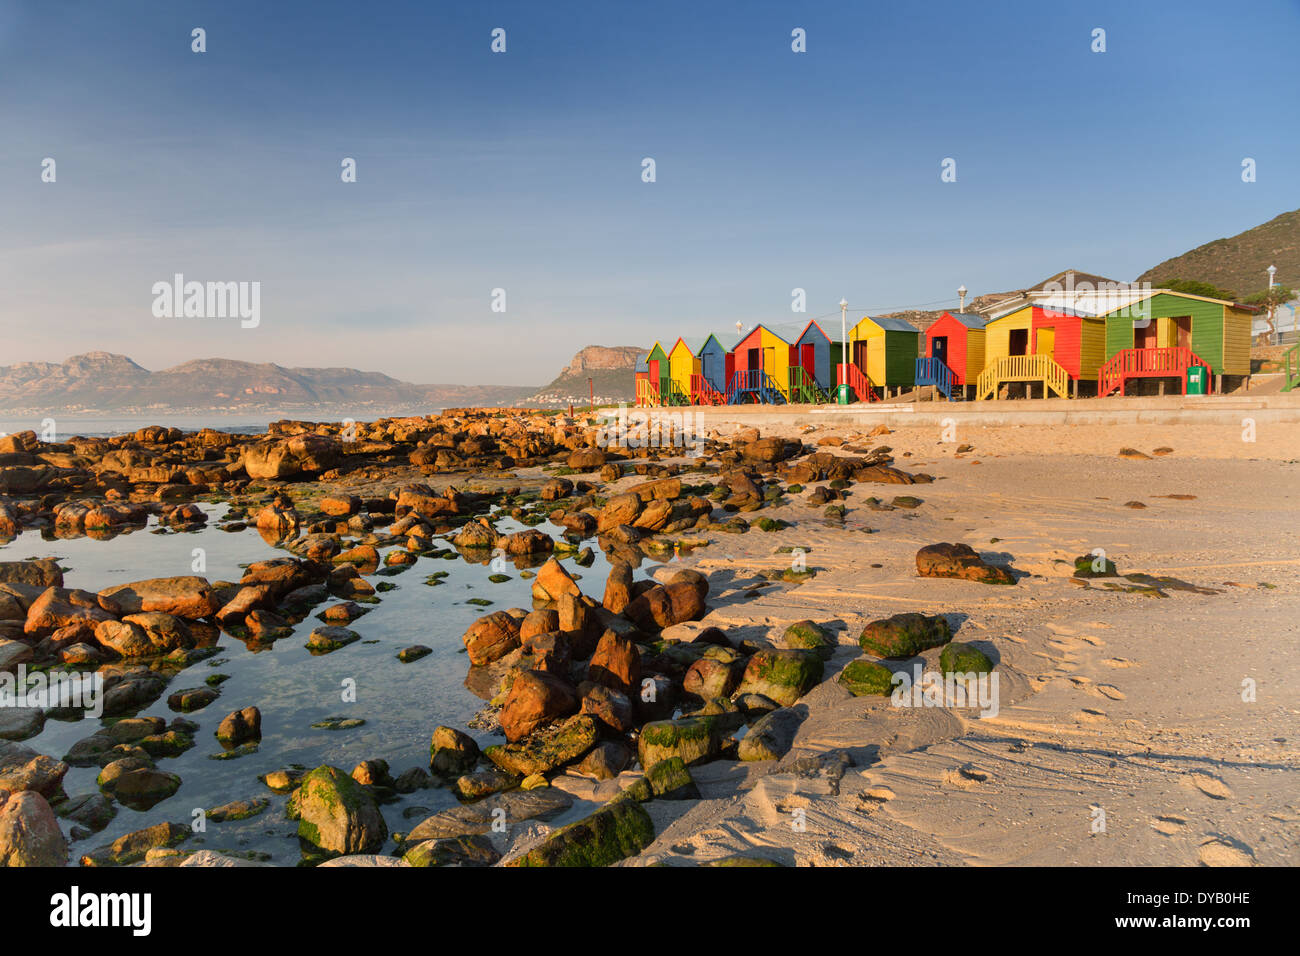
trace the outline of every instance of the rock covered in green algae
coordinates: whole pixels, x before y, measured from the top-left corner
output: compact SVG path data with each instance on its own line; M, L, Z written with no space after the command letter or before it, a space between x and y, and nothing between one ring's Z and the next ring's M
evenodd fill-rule
M855 660L845 667L837 681L855 696L890 695L893 689L892 678L892 670L878 663L864 660Z
M655 764L646 771L644 779L648 785L651 797L670 800L700 799L701 795L689 770L684 761L679 757L674 757Z
M752 655L747 664L737 693L744 694L761 694L784 706L791 706L822 679L824 667L822 659L816 652L802 649L762 649Z
M784 634L784 640L788 647L815 651L824 661L833 655L837 642L825 628L810 619L795 622L788 626Z
M164 822L123 836L109 844L81 857L79 862L83 866L103 866L126 865L144 859L148 851L156 847L175 847L191 835L191 828L168 822Z
M1105 577L1113 577L1118 576L1117 566L1111 561L1099 555L1088 554L1074 558L1074 577L1082 578Z
M653 842L655 835L653 822L643 807L636 800L622 800L609 804L587 817L552 833L544 842L507 865L523 867L553 866L570 867L596 867L607 866L641 852Z
M695 716L645 723L638 739L638 758L642 767L653 767L663 761L678 757L687 765L703 762L717 756L721 749L723 739L742 724L744 719L737 712Z
M959 642L951 642L942 650L939 661L942 673L947 674L990 673L993 669L993 663L985 654L971 644Z
M863 650L884 658L904 658L914 656L927 649L940 646L951 640L952 632L947 620L939 615L929 616L914 612L907 612L872 622L865 627L860 636L859 643Z
M495 848L490 840L480 835L467 835L436 840L427 840L417 844L405 853L402 858L408 865L415 867L470 866L491 866L499 860L501 855Z
M298 837L308 846L326 854L362 854L375 853L383 846L388 834L387 827L372 796L345 772L333 766L324 765L313 770L304 777L301 786L291 795L287 809L290 819L298 820Z
M537 773L544 773L582 757L595 745L598 733L596 721L588 714L577 714L562 722L548 726L515 743L487 747L483 752L486 757L505 771L524 777Z

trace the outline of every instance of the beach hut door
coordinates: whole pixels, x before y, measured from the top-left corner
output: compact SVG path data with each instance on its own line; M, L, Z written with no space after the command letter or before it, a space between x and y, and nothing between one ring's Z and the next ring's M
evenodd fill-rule
M946 336L939 336L932 339L932 357L939 360L942 364L947 365L948 359L948 340Z
M1191 348L1191 316L1186 317L1177 317L1173 319L1174 324L1177 331L1176 338L1177 346L1181 348Z
M1029 330L1023 328L1009 330L1009 345L1008 354L1013 356L1018 355L1024 355L1028 353L1028 338Z
M747 369L754 370L761 368L760 348L749 348L747 351Z
M1054 328L1041 328L1037 330L1035 352L1050 357L1054 357Z
M813 344L805 344L800 347L800 358L799 363L806 371L811 376L815 375L815 348Z
M1135 325L1134 337L1135 343L1135 348L1142 349L1157 348L1157 323L1153 320L1146 320L1146 324L1142 326Z

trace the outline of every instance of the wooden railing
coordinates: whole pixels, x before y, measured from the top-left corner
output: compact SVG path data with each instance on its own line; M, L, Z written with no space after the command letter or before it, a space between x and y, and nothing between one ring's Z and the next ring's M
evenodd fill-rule
M1296 343L1282 355L1283 363L1284 383L1282 391L1290 391L1300 387L1300 343Z
M746 396L750 396L757 402L775 404L783 403L787 400L784 392L763 369L736 370L728 384L726 395L727 404L742 404Z
M660 386L661 405L670 406L685 406L691 404L691 398L674 378L662 378Z
M864 373L856 365L848 364L839 364L837 368L837 384L848 384L855 394L859 402L873 402L880 401L880 397Z
M825 402L827 398L826 394L819 388L813 375L808 372L803 366L796 365L789 368L787 396L789 400L815 404Z
M1186 370L1192 366L1206 367L1208 379L1210 366L1188 347L1161 347L1156 348L1126 349L1119 351L1103 364L1098 373L1098 396L1102 398L1118 388L1123 396L1126 380L1133 377L1176 377L1180 379L1182 392L1186 395Z
M993 396L1000 385L1006 382L1041 382L1064 399L1069 397L1069 374L1047 354L1029 354L1003 357L985 368L977 379L976 400L985 400Z
M952 371L942 360L936 357L918 357L916 361L916 368L914 382L915 386L934 386L948 398L952 396Z
M657 386L647 378L637 378L636 383L636 407L653 407L660 405L660 395Z
M715 389L703 375L693 374L691 378L691 402L695 405L722 405L726 403L726 398L725 394Z

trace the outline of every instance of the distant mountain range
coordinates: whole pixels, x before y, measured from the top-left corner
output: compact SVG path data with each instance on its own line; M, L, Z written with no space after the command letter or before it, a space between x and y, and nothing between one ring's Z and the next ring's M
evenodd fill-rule
M61 363L32 362L0 367L0 409L9 412L87 413L108 412L120 414L164 409L171 412L210 411L237 414L285 412L323 408L381 414L408 414L448 407L514 404L536 390L531 386L420 385L403 382L383 374L347 368L288 368L269 363L254 363L225 359L198 359L156 372L145 369L126 356L99 351L74 356Z

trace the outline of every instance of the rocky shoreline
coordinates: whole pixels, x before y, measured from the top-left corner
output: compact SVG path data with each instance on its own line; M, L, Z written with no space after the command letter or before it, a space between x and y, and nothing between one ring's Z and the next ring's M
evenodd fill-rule
M110 537L153 521L180 532L207 524L206 504L227 504L220 528L254 528L285 556L249 563L239 581L212 581L195 574L109 584L96 593L64 587L61 567L47 559L0 562L0 672L95 673L103 679L104 726L56 757L22 745L51 714L0 707L0 814L0 860L9 865L247 865L255 860L195 847L188 821L162 821L81 853L72 852L58 820L70 821L72 841L91 843L122 806L145 813L184 785L166 761L195 746L198 725L184 716L217 703L220 681L176 690L172 678L231 639L253 647L301 633L311 654L331 654L362 638L351 625L384 596L385 578L449 553L480 564L505 559L531 580L533 606L485 613L465 631L466 687L485 702L470 728L442 725L430 709L428 767L393 768L381 757L357 752L354 766L287 767L251 781L247 798L206 811L212 821L254 818L282 793L307 865L607 865L638 856L656 841L660 804L700 799L700 775L785 761L820 689L833 683L843 700L889 698L897 670L928 653L944 675L988 676L1004 668L987 642L954 641L963 615L906 611L865 621L847 661L836 610L787 622L773 640L711 622L718 584L682 558L712 552L736 534L788 541L789 521L767 515L799 501L831 529L844 526L848 500L870 512L912 515L924 502L914 495L865 495L858 485L924 487L932 476L898 468L883 427L852 439L823 434L817 444L743 428L714 431L685 457L680 448L609 448L597 420L506 410L456 410L436 416L360 424L274 423L265 437L150 427L127 436L44 444L32 432L0 438L0 539ZM937 542L915 550L915 575L1014 591L1025 574L959 543ZM726 603L803 588L820 573L804 545L777 546L773 566ZM448 789L459 801L402 832L391 831L381 809L398 797L432 787ZM265 730L257 706L228 713L215 736L230 757L257 748ZM1161 578L1125 583L1112 563L1096 568L1086 554L1065 571L1082 587L1163 588ZM594 544L611 568L600 594L586 593L569 567L590 564ZM99 768L97 792L68 795L61 782L71 766ZM850 764L812 760L803 775L837 782ZM772 857L741 853L710 861L722 865L772 865ZM136 716L165 695L174 719ZM578 799L597 809L556 829L547 821L570 818ZM431 649L413 644L398 660L417 661ZM468 730L499 739L481 747ZM535 526L548 522L563 532L554 537ZM507 516L524 530L497 530Z

